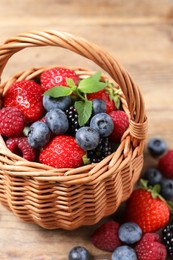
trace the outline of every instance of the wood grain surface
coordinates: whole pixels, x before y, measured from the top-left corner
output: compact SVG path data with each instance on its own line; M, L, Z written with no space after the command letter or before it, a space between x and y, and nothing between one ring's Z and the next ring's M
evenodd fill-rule
M0 42L3 43L7 38L22 32L45 29L55 29L61 31L66 31L83 37L94 42L107 50L128 70L140 87L144 97L149 123L149 129L148 138L155 136L159 136L165 138L170 148L173 148L173 0L133 0L129 1L123 0L95 0L91 1L83 0L79 1L63 0L17 0L0 0ZM20 220L9 211L0 205L0 259L29 260L64 260L68 259L68 253L72 247L78 245L85 246L90 252L93 260L111 260L111 254L97 249L91 244L90 239L91 234L101 222L94 226L90 227L82 227L74 231L54 230L45 230L35 225L24 222ZM98 70L97 66L91 62L72 53L58 48L48 47L44 47L25 50L15 55L9 62L2 76L2 81L15 73L30 67L44 65L73 65ZM157 163L151 159L145 150L145 167ZM116 213L121 218L120 214Z

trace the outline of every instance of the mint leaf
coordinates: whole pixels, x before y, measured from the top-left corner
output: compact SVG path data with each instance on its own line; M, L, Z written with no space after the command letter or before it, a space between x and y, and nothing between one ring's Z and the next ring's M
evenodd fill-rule
M95 74L91 75L92 78L98 81L100 81L101 77L101 72L96 72Z
M73 91L72 89L67 87L61 86L56 86L50 89L43 93L45 94L42 95L46 96L50 96L55 98L67 96L71 95Z
M89 119L92 113L92 101L76 101L74 105L77 111L78 115L78 122L80 126L83 126Z
M97 92L105 88L107 84L103 82L100 82L96 80L91 77L84 79L79 82L79 84L78 89L82 92L86 94L87 93L92 93Z
M74 82L73 79L69 78L66 78L66 82L68 85L69 86L70 86L74 91L77 87Z

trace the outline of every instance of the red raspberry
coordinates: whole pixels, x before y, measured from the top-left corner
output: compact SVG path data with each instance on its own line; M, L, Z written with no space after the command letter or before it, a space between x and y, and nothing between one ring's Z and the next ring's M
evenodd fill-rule
M135 247L136 255L137 253L138 260L166 260L167 252L166 247L162 244L159 242L160 236L159 238L159 234L153 233L145 233L141 239L137 244Z
M25 119L23 115L19 109L15 107L5 107L0 110L0 134L1 134L7 137L17 136L21 135L25 125Z
M115 250L115 248L121 245L122 244L118 236L119 223L115 222L117 221L110 220L100 226L92 235L91 240L95 247L96 247L102 250L109 251L111 252Z
M78 76L73 70L65 68L61 68L57 67L58 68L53 68L46 71L42 73L40 79L42 88L46 91L51 88L57 86L67 86L66 78L70 78L73 79L74 83L78 86L79 78Z
M109 114L111 117L114 123L114 129L111 135L110 134L110 139L114 142L120 142L122 136L129 126L129 119L127 115L124 111L118 110L114 111L113 111L110 113Z
M18 155L23 157L25 159L29 161L34 161L36 157L36 150L30 146L28 142L27 137L11 137L6 141L6 145L10 151L11 150L14 153Z
M165 177L170 178L172 179L173 177L173 150L168 150L166 154L161 157L158 162L158 168Z

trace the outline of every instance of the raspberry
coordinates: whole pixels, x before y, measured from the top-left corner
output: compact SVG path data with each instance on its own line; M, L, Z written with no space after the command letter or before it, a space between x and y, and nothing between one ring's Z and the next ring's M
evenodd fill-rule
M173 178L173 150L168 150L168 152L159 159L158 164L158 168L165 177L169 178Z
M20 156L29 161L34 161L36 157L36 150L29 145L27 138L28 137L13 137L9 138L6 142L6 145L10 151Z
M0 110L0 134L1 134L7 137L20 136L24 128L25 124L25 119L23 115L19 109L15 107L5 107Z

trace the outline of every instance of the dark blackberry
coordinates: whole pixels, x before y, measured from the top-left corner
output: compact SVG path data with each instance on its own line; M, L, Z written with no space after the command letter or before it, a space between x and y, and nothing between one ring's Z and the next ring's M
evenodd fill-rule
M87 156L90 160L91 163L97 163L99 162L109 155L113 152L112 149L111 145L109 141L108 137L104 137L106 138L101 138L99 143L97 147L93 150L91 150L87 151Z
M168 254L172 257L170 258L173 259L173 224L168 224L162 231L162 236L163 242L165 245L167 249Z
M75 135L77 131L80 127L78 121L78 115L76 110L74 106L70 106L65 112L69 123L69 127L67 133L70 135L75 136Z

